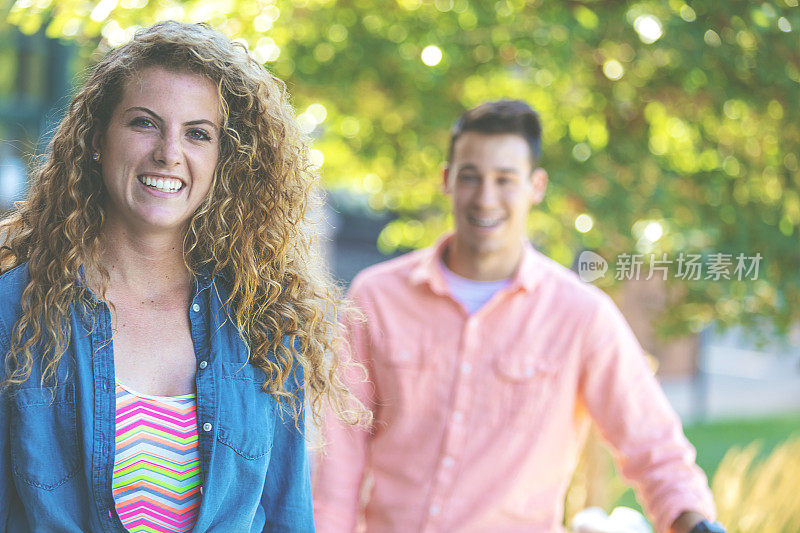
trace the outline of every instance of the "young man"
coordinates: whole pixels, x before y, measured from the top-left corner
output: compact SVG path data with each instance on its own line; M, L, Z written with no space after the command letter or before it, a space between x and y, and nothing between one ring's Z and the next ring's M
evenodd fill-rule
M326 429L327 448L319 458L314 487L315 519L319 532L351 533L362 515L367 532L562 532L564 497L591 419L616 452L623 474L633 483L658 532L718 531L707 520L715 511L705 476L694 463L694 452L646 363L642 350L616 307L607 296L534 250L525 238L528 211L543 199L548 175L538 164L541 130L536 113L522 101L502 101L484 104L464 114L454 126L444 184L452 201L455 230L435 246L366 269L353 282L350 294L367 318L348 325L352 350L369 371L370 384L351 379L355 391L376 413L371 433L331 423ZM360 507L367 472L374 482L363 511Z

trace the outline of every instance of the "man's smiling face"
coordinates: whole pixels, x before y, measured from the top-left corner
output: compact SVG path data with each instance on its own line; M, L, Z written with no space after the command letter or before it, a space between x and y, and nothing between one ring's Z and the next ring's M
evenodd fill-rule
M459 248L479 260L491 258L513 264L519 259L521 243L526 233L527 217L531 207L542 200L546 183L546 175L543 170L534 168L530 148L522 136L514 134L486 134L468 130L460 136L454 146L452 159L445 175L446 192L451 196L455 223L455 238Z

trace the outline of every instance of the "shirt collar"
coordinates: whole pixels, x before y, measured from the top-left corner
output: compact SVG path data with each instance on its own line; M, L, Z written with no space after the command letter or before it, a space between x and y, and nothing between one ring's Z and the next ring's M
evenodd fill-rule
M433 292L440 294L447 294L448 291L446 282L439 266L443 253L452 238L452 234L447 234L439 239L434 246L424 249L419 252L422 256L420 261L412 270L410 274L410 282L415 285L428 284Z
M77 283L80 288L83 289L82 294L83 299L88 301L87 303L94 305L100 302L99 300L89 288L86 282L85 272L83 264L81 264L78 270L78 274Z
M516 285L529 292L534 290L544 275L548 260L547 258L537 251L529 241L524 240L523 247L524 247L523 256L514 278L513 285Z
M449 233L440 238L435 245L421 251L422 256L420 260L410 273L409 280L414 285L428 284L433 291L438 294L448 294L448 288L439 264L446 248L453 238L453 234ZM527 239L523 239L523 255L519 265L512 277L510 289L521 289L529 292L535 289L541 278L545 267L546 259L540 252L536 251Z
M199 267L197 276L196 277L197 288L198 292L210 287L217 278L220 278L228 284L230 281L230 274L224 270L212 271L212 267L208 264Z

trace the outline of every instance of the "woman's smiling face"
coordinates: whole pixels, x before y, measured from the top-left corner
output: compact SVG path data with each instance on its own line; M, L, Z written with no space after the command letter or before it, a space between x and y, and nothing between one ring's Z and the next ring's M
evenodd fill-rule
M103 181L108 191L107 217L133 232L142 233L181 232L209 192L219 155L221 121L219 96L216 87L211 80L199 74L171 71L158 67L149 67L140 71L128 81L104 133L95 137L95 147L99 154Z

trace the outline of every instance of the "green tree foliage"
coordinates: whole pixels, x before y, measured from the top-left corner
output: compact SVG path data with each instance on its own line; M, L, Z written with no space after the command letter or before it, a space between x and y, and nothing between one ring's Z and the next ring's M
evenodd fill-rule
M594 249L608 259L624 252L665 253L674 261L680 252L718 253L762 255L758 280L727 280L676 281L672 264L669 277L680 297L663 321L668 332L697 330L714 318L724 323L747 322L764 315L784 327L798 318L798 228L800 224L799 167L800 10L797 0L755 2L740 0L655 1L299 0L18 0L9 9L9 20L28 33L46 24L50 36L79 40L89 46L115 46L128 39L136 27L167 18L208 22L232 36L245 40L257 58L288 83L301 120L314 138L327 187L362 195L371 208L398 214L380 235L379 245L384 251L428 245L448 224L447 203L440 193L441 168L447 152L448 128L461 111L485 100L506 97L526 99L541 112L545 131L543 165L548 169L552 183L545 202L530 217L530 235L543 250L567 265L582 248ZM582 214L582 230L576 230L576 218Z

